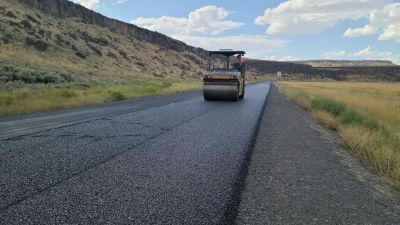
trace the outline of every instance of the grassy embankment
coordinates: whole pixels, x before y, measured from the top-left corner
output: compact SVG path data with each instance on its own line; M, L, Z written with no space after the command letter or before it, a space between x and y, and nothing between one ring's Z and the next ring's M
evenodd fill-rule
M400 190L400 84L378 83L353 83L331 82L280 82L279 87L287 96L299 105L304 108L311 111L313 116L328 128L336 130L343 139L347 145L355 154L366 162L381 175L389 179L397 190Z
M162 95L200 89L201 85L200 79L188 78L184 79L164 78L159 78L152 76L128 77L111 79L110 77L94 78L80 77L75 75L71 75L67 72L41 70L4 65L0 65L0 116L5 115L12 115L63 108L85 105L108 102L154 95Z
M5 92L0 93L0 115L12 115L19 114L63 108L100 103L129 99L147 96L170 94L199 89L201 85L200 81L192 79L188 80L156 79L147 80L143 79L129 80L126 84L112 85L107 85L84 88L73 87L67 88L56 88L43 85L37 85L33 87L26 87L5 93Z

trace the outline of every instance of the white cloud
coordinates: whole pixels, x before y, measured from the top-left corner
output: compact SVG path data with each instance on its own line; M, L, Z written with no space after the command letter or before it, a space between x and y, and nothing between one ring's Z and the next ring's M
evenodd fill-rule
M396 54L391 52L385 51L378 51L374 49L370 46L367 46L367 47L358 51L352 52L341 51L324 53L323 56L326 59L349 59L368 60L387 60L400 65L400 54Z
M379 36L379 40L389 40L391 39L396 41L396 42L400 43L400 23L399 21L399 23L392 24L384 28L384 32ZM400 21L400 18L399 20Z
M378 52L374 51L369 45L368 47L352 54L355 56L362 57L364 58L371 59L373 59L371 58L375 56L378 55Z
M377 32L376 28L373 27L369 25L367 25L361 28L351 29L353 28L348 28L345 32L343 36L346 37L355 37L365 35L371 35Z
M330 52L327 52L323 54L323 58L326 59L337 59L343 57L347 55L347 52L345 51L334 51Z
M363 27L357 28L349 28L344 34L345 37L354 37L366 35L370 35L380 33L379 40L393 40L400 43L400 3L392 3L394 4L389 4L382 7L371 12L368 19L369 20L368 24Z
M206 34L215 35L221 33L226 30L235 29L240 27L244 25L243 23L236 22L225 19L230 13L224 9L214 6L206 6L190 12L187 18L181 18L165 16L157 18L146 18L140 17L136 19L131 21L132 23L145 28L163 33L169 35L183 35Z
M270 39L263 35L242 35L219 37L214 37L194 36L189 36L183 36L173 37L178 39L192 46L199 47L210 50L226 49L245 50L248 54L245 56L252 58L264 59L272 52L275 50L285 46L286 42L287 41Z
M116 3L119 4L123 4L127 2L129 0L116 0Z
M80 4L85 7L89 9L92 9L97 6L100 2L100 0L71 0L74 2Z
M284 56L279 56L273 55L271 56L267 56L264 58L262 58L266 60L277 61L287 62L294 61L299 61L300 59L296 57L294 57L290 55Z
M224 9L214 6L205 6L189 13L188 17L184 18L181 18L165 16L157 18L146 18L140 17L132 21L132 23L148 29L160 32L182 41L192 46L199 47L209 50L227 49L244 50L249 53L247 57L263 59L269 55L269 54L286 45L286 41L282 40L271 39L264 35L243 35L215 36L227 30L237 29L244 25L243 23L232 21L226 19L231 13Z
M381 8L389 0L306 0L290 0L282 3L277 7L272 9L268 8L263 15L256 18L255 23L268 26L266 33L271 34L297 34L318 33L323 30L335 26L339 21L348 19L355 20L366 17L370 14L372 10Z

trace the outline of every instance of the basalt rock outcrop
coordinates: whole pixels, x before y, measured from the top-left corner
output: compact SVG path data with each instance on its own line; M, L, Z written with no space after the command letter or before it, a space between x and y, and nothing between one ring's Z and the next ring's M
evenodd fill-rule
M136 39L160 45L166 48L177 51L195 51L200 54L205 54L204 50L189 46L182 42L162 34L138 27L138 26L113 19L107 17L86 8L78 4L76 4L67 0L17 0L32 7L37 8L55 17L63 19L72 17L79 18L85 23L106 27L112 31L117 33L124 34Z

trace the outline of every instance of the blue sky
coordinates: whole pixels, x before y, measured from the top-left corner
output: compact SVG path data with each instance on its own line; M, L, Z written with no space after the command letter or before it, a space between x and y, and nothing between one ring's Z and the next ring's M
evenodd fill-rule
M344 59L361 60L370 59L391 60L400 65L400 0L294 0L284 1L272 0L268 1L254 0L239 1L235 0L147 0L143 1L135 0L73 0L106 16L166 34L194 46L208 49L229 48L246 50L249 57L262 59L281 60L336 59Z

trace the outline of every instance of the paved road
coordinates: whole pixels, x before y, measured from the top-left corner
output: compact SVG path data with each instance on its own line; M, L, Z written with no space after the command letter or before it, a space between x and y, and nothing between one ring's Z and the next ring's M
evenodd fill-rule
M311 119L309 113L301 109L288 100L272 86L253 152L236 224L269 224L273 225L286 224L333 224L388 225L400 224L400 199L397 193L393 192L386 182L366 169L348 150L343 149L342 144L335 133L325 129Z
M2 135L0 154L0 224L86 224L90 223L121 224L221 224L233 222L239 199L256 128L269 90L269 82L248 86L245 100L237 102L204 102L199 93L161 98L150 98L134 104L128 102L78 110L69 110L33 116L2 119L0 127ZM22 122L15 119L26 120Z
M148 97L139 99L115 102L104 104L65 109L34 113L25 115L15 116L0 117L0 140L6 139L14 137L52 129L84 122L91 121L109 116L115 116L160 106L173 103L200 97L200 92L188 92L175 95L167 96Z

